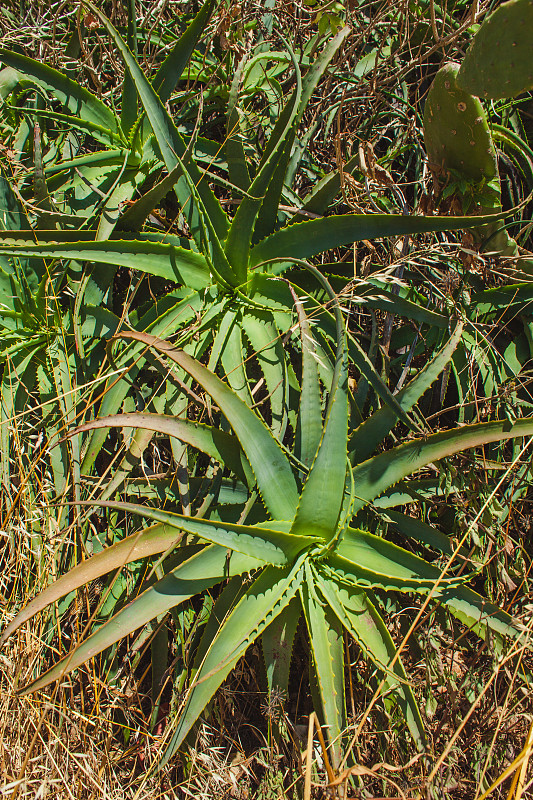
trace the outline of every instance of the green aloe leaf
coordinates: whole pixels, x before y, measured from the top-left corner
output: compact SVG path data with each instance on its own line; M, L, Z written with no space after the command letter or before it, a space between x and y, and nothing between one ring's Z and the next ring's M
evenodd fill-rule
M242 326L242 318L244 314L239 311L229 310L223 320L224 330L227 324L227 334L224 346L221 353L221 361L228 384L239 399L251 408L254 404L245 367L245 353L243 345Z
M163 197L171 191L181 175L181 167L179 166L173 170L131 205L122 213L118 222L118 226L120 230L129 231L139 231L152 211L158 206Z
M142 458L145 451L154 437L154 432L148 429L137 429L128 442L126 452L120 461L115 467L111 478L104 486L100 495L100 499L105 500L112 498L115 494L121 490L133 470L142 467Z
M418 706L400 658L397 657L397 649L381 616L364 591L333 580L330 575L323 577L318 572L317 583L321 593L333 610L341 623L355 640L365 654L384 674L384 692L393 692L401 708L415 742L422 749L425 742L425 730Z
M67 434L70 438L74 434L96 429L115 427L141 428L159 432L178 439L200 450L229 468L239 478L246 483L245 471L243 465L245 458L239 443L235 436L230 435L215 427L171 416L147 413L126 413L102 418L82 425Z
M0 99L4 102L13 91L21 83L21 76L18 71L10 67L7 66L0 69Z
M368 532L350 527L345 532L335 551L323 563L337 573L338 578L354 585L371 588L393 589L405 591L426 591L433 588L441 573L439 569L416 555L382 538ZM466 581L468 576L464 575L458 578L452 577L443 578L441 588L451 585L455 586Z
M250 257L250 265L255 266L277 259L306 259L331 249L366 239L412 234L465 229L493 222L506 216L507 213L487 216L453 217L427 217L389 214L345 215L331 216L294 224L266 237L253 248Z
M190 293L162 313L158 313L158 304L153 304L137 323L137 328L141 330L147 329L158 335L170 335L187 327L203 307L203 302L197 293ZM125 378L118 380L112 374L103 388L104 392L98 413L103 417L116 414L121 410L123 401L130 387L129 379ZM104 327L102 331L100 314L103 309L86 308L87 318L86 324L91 324L87 336L111 336L115 334L120 322L118 318L108 314L104 316ZM115 356L116 369L124 369L133 381L144 359L143 349L138 343L134 343ZM81 469L83 474L89 474L108 434L104 427L92 432L87 443Z
M504 641L510 639L521 639L525 645L528 641L529 630L500 608L491 603L467 586L459 586L444 590L439 600L445 603L453 614L464 624L475 632L481 639L486 639L488 634L495 636L498 651L502 649Z
M321 281L334 305L337 341L336 362L328 402L323 431L315 459L303 488L291 531L294 534L315 535L327 540L332 539L335 534L345 492L346 472L346 454L348 429L348 365L345 326L336 296L327 280L313 267L311 269Z
M122 266L168 279L196 289L206 288L210 283L209 267L206 260L202 255L191 250L157 242L122 240L99 242L68 242L57 244L36 244L29 241L12 245L8 244L10 236L6 233L0 242L0 255L57 258L105 264L115 267Z
M14 192L10 182L5 174L4 170L0 168L0 229L5 230L29 230L30 225L25 212L18 198Z
M367 381L381 400L392 408L399 418L412 430L416 427L376 370L372 362L355 337L347 334L347 341L349 360ZM321 333L331 340L337 340L335 319L328 313L313 314L315 336L317 340ZM310 304L308 311L311 315L313 306ZM292 263L300 263L295 258Z
M308 630L314 667L318 686L323 714L321 722L326 726L334 768L339 766L342 753L342 733L346 727L346 715L344 685L344 647L342 626L330 606L318 596L317 591L319 583L315 572L310 565L306 563L305 578L300 587L300 595Z
M250 186L250 177L240 130L240 111L238 105L240 88L247 56L245 55L238 64L231 83L227 111L225 153L228 169L229 182L247 192ZM234 197L242 199L242 194L237 192Z
M109 141L123 140L123 136L117 119L111 110L101 101L77 82L68 78L62 73L44 64L10 50L0 48L0 60L4 64L15 69L20 73L20 77L32 80L39 86L53 93L57 99L76 116L87 122L92 123L109 132Z
M353 473L356 487L356 498L354 506L354 514L376 498L387 489L414 472L440 459L470 448L493 442L533 435L533 416L519 420L513 424L506 420L475 424L433 434L425 439L417 439L398 446L389 451L380 454L356 466Z
M229 577L258 569L263 565L261 561L236 553L229 562L226 549L215 546L208 546L171 571L155 584L147 589L84 640L67 656L59 661L48 671L24 688L24 694L36 691L63 677L110 646L156 617L162 614Z
M322 418L317 345L310 322L304 307L304 299L298 298L295 303L300 329L302 353L302 378L298 418L295 439L295 455L309 468L315 457L322 434Z
M102 144L106 144L115 148L123 144L123 138L117 134L114 134L106 128L88 119L82 118L73 114L59 113L50 111L43 109L36 109L25 107L19 110L28 115L53 120L75 131L87 133Z
M449 324L449 317L426 307L427 300L419 292L415 293L411 286L407 291L416 299L409 299L403 295L404 290L400 287L396 286L400 294L395 293L380 282L370 280L367 288L362 289L356 305L361 305L371 309L377 309L418 322L418 323L432 326L443 329L447 329Z
M216 325L216 332L213 338L209 359L207 367L212 372L216 372L222 354L227 345L229 334L232 327L234 325L237 314L237 310L232 308L228 311L226 298L223 298L220 303L219 308L220 315Z
M215 5L215 0L208 0L202 6L190 24L160 66L151 84L162 102L166 102L170 97L188 62L208 22Z
M298 493L295 479L287 457L262 420L224 383L201 364L184 352L175 348L169 343L150 335L136 332L120 333L121 338L132 339L142 342L166 356L177 364L196 380L211 396L218 405L235 432L252 468L262 497L273 518L291 520L294 516L298 502Z
M329 65L351 32L350 26L345 26L328 40L323 50L313 63L305 75L302 81L302 89L300 103L297 120L301 121L303 117L313 93Z
M162 768L179 746L211 698L237 662L245 653L247 649L290 602L297 592L302 579L302 568L300 562L292 567L281 570L270 567L264 568L259 576L237 603L228 613L215 638L209 641L207 651L189 689L186 701L177 726L160 765Z
M303 198L302 203L301 210L321 215L325 213L330 204L341 191L341 173L337 168L326 175L313 186L307 195ZM359 155L357 154L350 158L343 167L343 173L350 175L356 171L359 166ZM293 223L300 221L303 217L296 212L291 221Z
M473 293L471 299L471 305L475 306L477 311L482 314L506 310L514 306L519 305L524 312L527 309L530 313L533 302L533 286L529 283L521 283L492 288Z
M329 577L350 585L361 585L389 590L433 592L434 598L448 606L453 614L482 638L489 632L496 636L500 647L505 638L516 638L521 636L524 629L508 614L462 583L467 578L443 578L434 592L435 585L441 574L440 570L409 552L371 534L353 529L348 529L336 552L322 563L322 568Z
M71 592L108 573L140 559L166 551L179 543L183 535L173 527L158 524L131 535L85 560L52 583L24 608L5 628L0 639L0 645L25 622L52 603Z
M404 412L409 412L420 398L439 376L452 357L455 350L461 339L463 328L463 322L458 322L452 335L442 349L429 361L409 384L394 397ZM398 417L393 406L389 404L383 406L362 423L350 436L349 451L354 462L359 463L368 458L397 423Z
M381 514L381 519L391 523L395 526L406 536L414 539L449 556L453 553L455 549L449 537L436 528L416 518L392 509L388 509L387 511Z
M136 90L130 74L126 72L123 82L122 91L121 114L121 125L124 132L128 137L137 118L138 103L138 99ZM126 0L127 14L127 46L136 59L138 54L137 47L137 25L135 0Z
M128 150L122 149L110 149L89 153L85 153L81 155L47 164L44 171L47 177L54 175L60 172L70 170L84 166L97 167L102 167L108 165L119 167L124 163L125 158L127 158L127 166L138 166L140 162L139 157L134 153Z
M282 566L294 560L303 550L307 550L316 539L294 535L278 528L271 528L261 525L243 525L207 520L197 517L189 517L171 512L131 503L104 501L100 500L92 502L81 502L82 505L107 507L136 514L145 518L171 526L210 542L243 554L260 559L265 563ZM274 521L271 525L279 525Z
M98 224L95 239L97 241L106 241L110 239L122 213L122 209L123 205L130 201L136 192L140 184L142 184L146 177L145 170L137 168L125 170L121 175L120 173L106 198L102 200L102 204L97 207L96 212L98 216Z

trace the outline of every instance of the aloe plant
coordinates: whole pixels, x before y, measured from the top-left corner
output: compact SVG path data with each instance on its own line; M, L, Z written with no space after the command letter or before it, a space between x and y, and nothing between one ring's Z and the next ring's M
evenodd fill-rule
M219 686L252 642L261 636L270 690L286 684L293 639L298 619L303 615L309 636L317 706L328 731L334 765L339 765L345 724L343 630L352 636L383 677L383 692L395 696L418 747L424 747L424 726L402 662L378 608L381 591L429 593L481 637L489 629L497 643L522 634L510 616L467 587L469 574L456 575L454 568L443 575L436 565L358 526L362 511L378 501L379 496L421 468L470 447L533 434L533 417L513 423L496 421L457 428L405 442L385 452L373 454L399 418L386 405L350 434L348 426L348 351L345 324L332 288L314 268L308 267L325 287L334 306L337 340L335 364L324 417L320 406L319 372L307 318L300 307L303 371L297 435L292 453L279 443L260 417L227 384L189 354L150 334L132 331L120 334L121 340L138 341L184 372L212 398L233 431L223 435L218 428L171 417L133 414L99 420L83 427L107 426L148 428L170 434L215 458L258 493L258 522L246 524L246 512L237 524L200 516L188 516L130 503L107 502L103 505L142 516L157 523L96 555L56 581L15 618L4 631L2 641L39 610L92 579L142 557L173 550L185 535L194 548L177 549L179 563L75 647L71 653L24 689L33 692L62 677L143 624L217 584L224 583L198 647L193 674L164 759L164 764L178 748ZM447 344L396 397L403 412L409 411L447 365L461 337L462 325L458 322ZM454 551L446 534L420 522L416 538L447 554ZM245 491L248 514L253 507ZM277 645L282 630L285 645Z
M134 238L107 239L112 229L103 221L96 234L87 230L82 238L74 231L36 231L37 242L29 240L27 233L10 231L0 234L0 253L12 258L37 257L86 264L85 277L78 288L74 319L77 350L84 355L84 343L101 323L100 295L87 292L96 274L109 281L117 266L133 267L145 273L178 283L183 288L163 313L145 314L144 329L167 336L179 332L181 343L197 355L210 351L210 368L222 370L232 387L252 405L248 376L242 365L250 351L259 353L260 366L272 402L273 428L281 440L288 422L288 397L292 378L282 355L281 338L291 327L295 294L306 298L314 289L307 279L298 282L291 291L286 283L273 279L287 271L297 258L309 258L339 246L377 237L460 228L485 222L484 218L421 217L405 215L336 215L299 222L298 213L290 215L280 209L297 165L296 131L315 87L350 32L345 27L328 42L303 78L296 58L286 44L294 73L294 86L257 163L250 162L237 124L241 74L238 70L231 90L227 117L228 133L224 152L228 172L222 184L233 192L238 208L232 217L224 211L195 160L195 135L187 143L163 103L170 89L170 73L167 61L151 84L117 31L95 6L87 1L86 6L103 23L122 58L140 100L141 114L132 129L133 147L138 140L159 159L168 172L156 191L174 189L191 238L167 234L134 233ZM349 353L354 366L382 400L391 405L411 425L355 338L349 336ZM304 212L312 206L314 215L324 210L339 187L338 173L326 177L319 188L298 202ZM138 232L151 208L155 194L149 191L112 225ZM118 412L130 385L125 380L105 398L102 413ZM105 435L93 435L82 471L90 470ZM188 53L211 6L207 3L193 23L195 37L187 31ZM141 348L131 347L116 367L137 361ZM111 335L121 323L119 315L106 314L105 326ZM334 328L332 318L322 321L326 350ZM187 344L187 324L201 317L202 321ZM256 57L266 58L273 55L260 51ZM99 110L107 118L111 112L104 107ZM172 56L185 50L180 43Z
M464 585L468 577L441 576L438 567L375 535L364 514L391 487L425 465L470 446L530 434L532 421L493 422L438 434L374 455L397 420L419 432L412 408L460 349L461 325L415 381L393 395L355 336L346 330L331 286L303 260L363 239L462 228L494 219L347 214L320 217L300 223L300 212L323 215L341 185L338 173L331 173L300 200L291 189L302 151L295 137L313 91L350 32L344 28L329 41L302 77L298 58L285 43L283 59L292 63L291 93L258 156L245 138L251 126L241 118L247 77L261 60L283 61L262 45L237 69L228 97L226 140L214 174L199 168L217 151L195 131L187 137L165 104L214 4L206 3L152 82L144 75L131 49L93 3L85 4L103 24L123 59L128 76L125 96L135 91L141 108L136 120L125 103L120 121L105 105L44 66L4 52L6 90L24 75L68 105L71 121L107 147L94 158L85 154L60 164L41 180L42 197L63 183L66 169L109 170L110 188L103 203L93 197L81 222L39 209L25 230L12 221L0 235L0 253L6 264L53 263L76 289L68 345L59 373L65 377L82 366L87 380L96 374L106 350L114 367L99 406L101 419L73 428L80 407L72 403L61 422L77 448L77 487L91 474L110 427L134 430L129 453L118 466L99 503L153 519L157 525L113 545L79 565L45 590L5 629L4 638L36 612L94 578L138 559L174 550L164 576L123 608L126 592L106 605L104 617L115 614L28 690L38 689L114 644L122 636L212 587L225 583L200 642L185 704L165 759L177 749L216 690L251 642L261 636L270 688L287 683L291 648L298 620L303 614L309 635L317 707L328 729L335 764L339 764L345 718L342 635L346 629L383 676L385 692L396 696L415 741L423 747L423 725L404 669L379 611L380 593L390 590L430 592L479 634L490 628L498 640L520 633L510 618ZM185 488L173 494L182 513L111 501L155 432L169 437L176 462L186 464ZM118 310L108 290L118 267L130 268L177 285L158 301ZM450 321L422 297L396 295L374 280L363 288L363 301L372 308L394 310L439 329L439 342ZM133 405L130 395L143 369L169 373L160 360L171 360L175 379L142 415L116 413ZM183 235L143 231L148 214L171 188L180 206ZM209 426L189 418L184 393L197 384L223 415ZM452 546L445 534L421 523L417 538L449 555ZM147 176L164 168L166 175L125 211L120 208ZM365 386L370 385L383 406L363 423ZM217 199L221 188L230 193L237 211L226 213ZM348 363L360 381L355 398L348 389ZM70 388L41 385L46 401ZM297 376L289 354L302 351L302 374ZM140 480L140 497L158 492L150 482ZM268 401L253 408L262 381ZM53 221L58 227L46 230L41 223ZM80 508L79 488L73 499Z

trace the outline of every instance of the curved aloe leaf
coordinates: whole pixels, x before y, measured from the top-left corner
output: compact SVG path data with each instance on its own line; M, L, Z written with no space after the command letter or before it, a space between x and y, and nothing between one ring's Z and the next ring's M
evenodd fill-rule
M141 229L147 218L150 214L158 205L162 198L171 191L179 178L181 174L181 167L178 167L173 170L131 205L126 210L121 216L118 222L118 226L120 230L131 231L137 231Z
M211 698L237 662L245 653L249 645L253 643L290 602L297 592L302 580L302 564L298 562L292 567L281 570L270 567L264 568L257 579L229 613L214 639L208 643L209 648L194 678L176 729L159 766L163 767L175 752Z
M158 524L131 535L83 561L51 584L24 608L5 628L0 639L0 647L7 638L25 622L47 606L69 593L110 572L145 557L164 552L180 542L183 535L173 527L162 524Z
M412 517L392 509L389 509L380 516L386 521L390 521L394 525L406 536L416 540L447 555L451 556L455 550L449 537L436 528L414 517Z
M78 427L67 434L67 438L78 433L100 428L125 427L147 429L168 435L188 444L203 452L225 465L246 484L246 479L242 460L244 455L237 439L233 436L211 426L165 415L145 413L126 413L101 418Z
M480 638L486 638L487 633L491 633L496 636L498 645L497 649L500 650L505 639L522 639L524 644L528 641L529 632L527 627L521 625L512 617L500 608L491 603L467 586L459 586L452 589L445 589L439 598L461 622L471 628ZM531 641L528 645L531 649Z
M215 5L215 0L208 0L202 6L190 24L160 66L153 80L152 85L162 102L169 100L172 92L181 76L208 22Z
M293 561L302 551L307 550L316 539L294 535L278 529L274 529L261 525L250 526L207 520L197 517L190 517L133 503L104 501L80 502L80 505L91 505L111 508L136 514L181 530L205 540L251 557L259 558L266 563L282 566Z
M441 573L439 569L416 555L380 537L358 529L348 528L336 549L323 563L337 573L339 579L354 585L372 588L395 589L406 591L424 591L433 588ZM443 578L440 585L443 588L450 585L455 586L466 581L469 577L464 575L458 578Z
M21 81L21 76L18 71L10 67L5 67L0 70L0 98L3 102L13 91L17 87Z
M6 176L3 169L0 168L0 229L5 230L19 229L27 230L31 228L25 212L9 181Z
M48 90L74 114L87 122L91 122L108 131L110 140L114 141L118 137L123 139L117 119L111 110L101 101L77 82L68 78L62 73L44 64L15 52L0 48L0 59L2 63L19 71L22 78L29 78L44 89Z
M482 314L506 310L516 305L520 306L522 311L526 311L531 312L531 307L533 303L533 287L531 283L521 283L486 289L482 290L473 294L471 298L471 305L475 306L477 311Z
M427 299L418 293L414 293L411 286L408 291L413 295L415 299L408 299L404 294L401 287L395 286L394 288L399 290L399 295L379 282L369 281L368 287L361 290L356 304L364 305L366 308L383 310L396 315L424 324L447 330L450 318L427 307ZM343 286L346 280L343 279Z
M240 115L238 105L239 91L247 58L246 54L238 64L233 76L230 89L226 117L226 130L225 153L228 169L228 175L230 183L239 188L248 191L250 184L250 177L240 130ZM236 198L242 198L242 193L234 193Z
M533 417L527 417L512 424L507 420L475 424L433 434L425 439L419 439L408 442L376 456L356 466L353 471L356 490L356 498L354 506L354 514L380 495L384 491L412 473L442 458L476 446L519 437L533 435Z
M122 128L126 136L131 135L132 128L137 118L138 102L137 94L131 77L127 71L124 77L122 88L121 109L121 115L120 119ZM137 22L136 15L135 0L126 0L127 14L127 46L136 59L138 54L137 43Z
M309 212L313 214L323 215L326 211L330 204L339 193L341 189L341 174L337 168L326 175L313 186L307 195L303 198L302 203L301 210ZM357 154L349 159L343 167L343 174L353 174L359 166L359 155ZM301 220L302 216L297 213L291 219L291 224Z
M60 172L67 171L81 166L102 167L109 165L119 167L123 164L125 159L127 159L127 167L138 166L140 162L138 156L134 153L125 149L114 149L102 150L95 152L87 153L67 159L58 161L47 165L44 170L46 177L50 176Z
M121 215L123 205L131 200L138 187L146 179L145 168L139 168L127 169L119 174L106 197L95 209L95 216L97 213L98 223L95 240L101 242L110 239Z
M350 29L346 26L335 36L328 42L323 51L306 74L302 82L301 96L297 120L300 121L305 111L311 96L319 81L324 71L342 42L346 37ZM265 147L262 160L264 162L269 159L277 142L281 136L286 123L287 116L292 112L292 104L289 101L284 108ZM292 93L296 92L296 88Z
M313 93L332 60L349 34L351 30L347 25L329 40L308 70L302 80L300 101L291 126L285 137L285 142L282 149L277 156L274 170L254 227L254 241L259 241L269 234L274 230L278 220L279 204L283 192L292 182L292 177L289 165L294 158L296 163L292 166L293 174L301 158L302 150L296 160L294 144L299 124L303 117ZM291 98L280 116L265 150L262 163L271 158L274 145L283 136L282 127L293 99L296 94L296 88Z
M162 313L158 313L158 304L152 305L148 312L142 316L136 326L140 329L148 329L158 335L171 335L187 326L204 305L197 292L185 296ZM114 415L121 409L122 403L129 389L130 383L126 378L118 380L115 376L111 376L106 384L99 411L101 416ZM135 342L115 357L116 368L124 368L133 381L143 360L140 346ZM82 473L87 474L92 469L95 460L108 435L104 427L94 431L90 436L90 440L87 444L82 464ZM99 336L115 335L119 322L118 317L112 318L102 331L99 325L98 309L86 308L88 322L94 314L94 327L88 331L88 335Z
M333 610L341 623L355 640L369 659L384 673L384 690L393 692L400 706L412 735L419 748L423 748L425 741L425 730L418 706L401 660L397 657L397 649L381 616L364 591L331 579L329 574L325 579L317 572L317 583L321 593Z
M227 328L227 334L221 354L221 360L227 382L237 397L249 407L253 406L254 402L249 385L245 365L245 356L242 335L242 313L231 310L226 313L223 323L222 332Z
M29 242L8 245L9 237L6 233L0 242L0 253L12 256L18 256L60 258L126 267L168 279L196 289L206 288L210 283L210 273L206 259L200 254L193 251L167 244L144 241L117 240L102 242L74 242L39 244Z
M113 471L112 477L104 486L100 495L100 499L105 500L113 497L115 493L121 490L132 471L141 465L143 455L153 438L154 432L148 429L137 429L128 443L127 450L122 458Z
M120 333L121 338L134 339L142 342L168 357L182 368L208 392L218 405L235 432L252 468L262 497L273 518L291 520L294 516L298 500L298 493L294 476L289 462L284 452L261 419L244 403L239 399L229 387L197 361L184 352L175 348L169 343L150 335L136 332Z
M86 661L156 617L162 614L229 577L258 569L263 566L262 562L250 557L237 554L228 562L226 549L215 546L208 546L177 567L127 605L76 647L69 655L59 661L48 671L24 688L24 694L39 690L56 680L64 677Z
M385 403L391 406L400 419L411 429L415 427L412 421L378 373L368 355L354 337L348 334L347 341L349 360L373 388L378 397ZM314 317L315 333L317 339L322 331L325 335L333 340L336 336L336 324L329 313L322 313Z
M39 118L41 117L59 122L75 131L83 132L88 134L101 143L110 145L116 147L124 144L123 139L119 136L114 134L106 128L91 121L72 114L66 114L49 111L45 109L36 109L25 107L21 107L20 111Z
M365 239L421 233L457 230L488 224L504 217L507 213L487 216L447 217L426 217L386 214L336 215L294 224L265 238L253 248L250 257L251 267L279 258L289 258L306 259L330 249Z

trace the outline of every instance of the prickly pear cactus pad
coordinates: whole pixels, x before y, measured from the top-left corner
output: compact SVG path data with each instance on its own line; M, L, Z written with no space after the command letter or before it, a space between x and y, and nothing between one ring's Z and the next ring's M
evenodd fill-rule
M478 96L496 99L512 97L533 87L533 0L510 0L499 7L485 20L476 34L459 70L457 81L461 88Z
M450 62L439 70L429 91L424 112L424 138L431 169L445 197L445 191L461 198L462 214L467 207L470 213L475 207L481 214L501 210L500 184L497 166L497 155L483 106L478 98L458 87L456 80L459 68L458 63ZM502 255L514 256L517 251L516 243L496 224L480 228L472 235L480 243L488 239L488 248Z
M450 62L439 70L429 91L424 110L424 137L427 154L433 171L438 173L439 169L457 171L473 182L492 181L497 175L497 157L484 110L479 100L457 86L456 79L459 68L458 63Z

